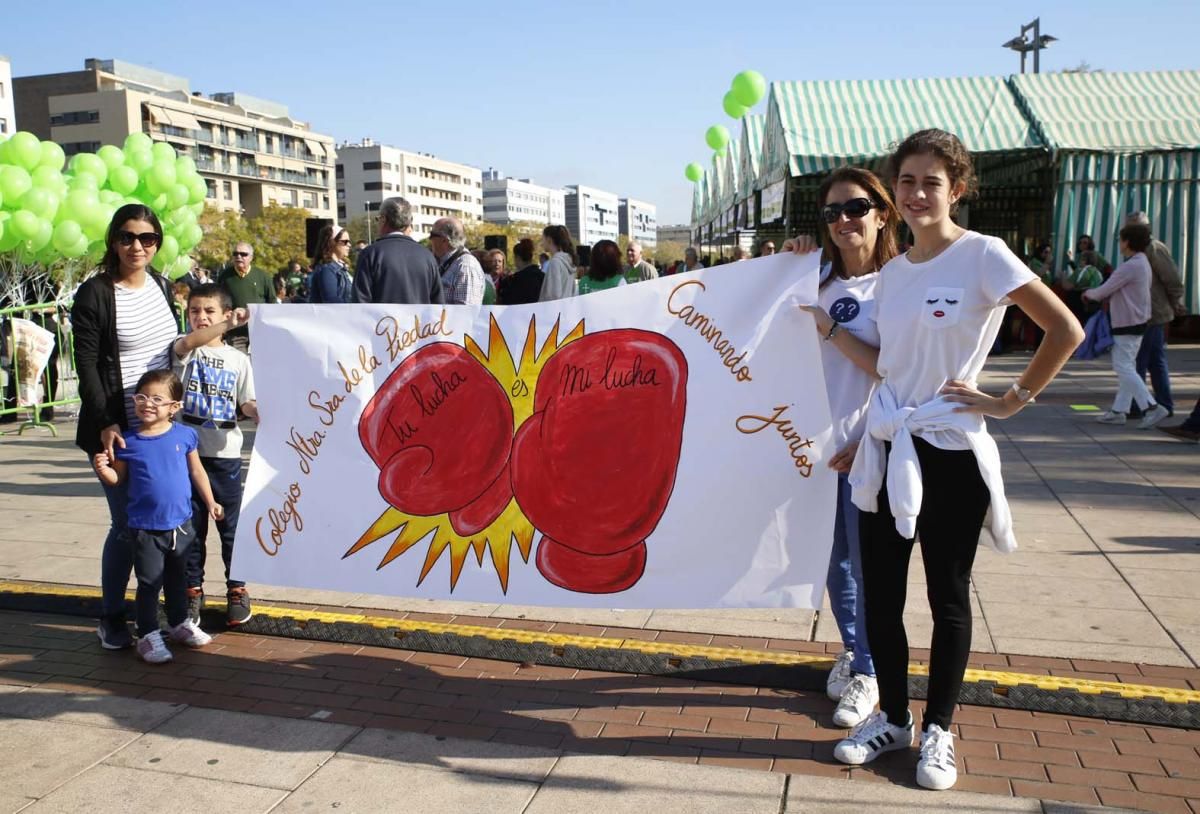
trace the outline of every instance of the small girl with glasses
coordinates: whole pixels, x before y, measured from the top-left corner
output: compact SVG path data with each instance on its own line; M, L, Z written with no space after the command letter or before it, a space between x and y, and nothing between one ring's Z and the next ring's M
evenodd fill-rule
M112 455L103 451L94 455L93 466L100 479L109 486L128 485L126 541L132 551L136 581L137 653L146 663L161 664L173 659L159 627L157 611L160 590L164 595L170 640L196 648L212 641L187 614L186 565L188 549L194 538L192 523L192 483L203 498L213 519L222 520L223 508L214 501L209 480L197 454L197 433L191 428L172 422L183 398L183 384L170 369L149 370L139 378L133 400L141 428L125 437L123 447L115 449Z

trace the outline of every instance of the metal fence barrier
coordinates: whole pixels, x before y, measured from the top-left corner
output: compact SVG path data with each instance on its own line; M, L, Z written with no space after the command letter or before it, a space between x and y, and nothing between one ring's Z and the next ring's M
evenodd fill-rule
M73 337L66 307L56 303L39 303L0 309L0 375L4 380L0 410L0 425L21 422L19 427L0 434L22 433L29 428L44 428L57 437L57 430L51 422L57 410L79 404L78 379L74 364ZM21 341L16 320L26 320L53 334L54 345L48 361L34 388L30 392L29 350Z

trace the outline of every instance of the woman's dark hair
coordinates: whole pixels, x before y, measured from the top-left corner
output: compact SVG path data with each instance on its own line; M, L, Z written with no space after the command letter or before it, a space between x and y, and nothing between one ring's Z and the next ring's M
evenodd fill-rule
M116 209L106 233L105 242L106 250L101 263L105 273L111 276L116 276L119 270L120 264L119 258L114 248L117 232L129 221L145 221L151 224L161 243L163 231L160 221L152 209L141 204L128 204Z
M513 250L514 258L527 264L532 263L535 250L535 244L533 240L529 238L523 238L514 245Z
M623 257L619 246L616 242L606 239L599 241L592 246L588 276L596 281L605 281L623 273Z
M1076 242L1076 249L1080 251L1091 250L1094 245L1094 241L1092 239L1090 235L1084 234L1079 236ZM1088 242L1088 249L1079 249L1079 244L1085 240Z
M927 129L913 133L900 143L888 160L887 173L892 186L896 186L903 161L913 155L932 155L941 160L944 165L952 189L961 186L963 190L960 201L974 196L978 189L978 183L974 170L971 154L956 135L939 129ZM957 209L957 203L950 208L952 213Z
M321 230L318 236L312 263L314 267L327 261L332 255L336 238L346 231L344 227L327 224Z
M1041 243L1036 250L1035 257L1040 260L1042 259L1044 254L1049 251L1052 251L1052 245L1049 243Z
M880 178L871 171L855 167L843 167L831 172L818 189L818 208L824 208L831 188L838 183L851 183L866 190L877 211L884 217L884 223L878 234L873 255L873 263L877 271L899 253L897 243L896 232L900 217L890 194ZM821 288L837 277L846 279L847 275L841 253L832 242L822 239L823 259L831 263L832 273L821 282ZM832 229L836 223L827 228Z
M1130 224L1123 227L1119 233L1119 238L1127 244L1132 251L1137 252L1144 252L1149 246L1151 242L1151 235L1150 228L1143 224Z
M173 401L181 401L184 394L182 382L174 372L169 369L152 369L143 374L139 379L134 392L139 394L147 384L161 384L166 385Z
M563 225L548 225L542 231L543 236L550 239L559 251L567 253L570 257L573 263L577 262L577 258L574 244L569 230Z

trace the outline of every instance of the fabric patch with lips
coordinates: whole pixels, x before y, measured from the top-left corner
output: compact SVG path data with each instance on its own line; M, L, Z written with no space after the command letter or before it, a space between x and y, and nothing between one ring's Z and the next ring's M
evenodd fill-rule
M856 299L848 296L840 298L833 303L829 311L829 315L836 323L843 324L853 321L859 314L861 310L861 303Z
M937 287L932 287L926 290L922 306L921 322L926 326L938 328L951 326L957 324L959 320L964 292L963 288Z

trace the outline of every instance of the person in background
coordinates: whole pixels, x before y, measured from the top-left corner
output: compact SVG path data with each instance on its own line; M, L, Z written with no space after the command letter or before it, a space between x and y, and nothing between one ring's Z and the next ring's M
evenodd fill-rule
M827 593L844 647L826 681L826 695L837 704L833 717L836 726L855 727L873 713L880 696L867 631L860 539L860 511L852 502L848 475L863 433L869 401L878 380L877 368L879 337L874 295L881 268L897 254L895 233L900 217L882 181L870 171L849 166L830 173L817 192L821 218L827 227L822 236L829 262L819 286L817 306L800 306L813 317L821 342L821 357L831 415L834 421L833 454L827 465L839 474L833 544L827 579ZM810 236L801 236L784 243L784 250L804 254L818 247Z
M537 264L532 261L536 247L534 241L529 238L522 238L513 248L513 254L519 269L512 274L502 277L497 288L497 302L502 305L512 305L538 302L545 274Z
M1167 357L1167 327L1175 318L1186 314L1183 298L1185 289L1179 270L1166 244L1152 237L1145 253L1151 268L1151 313L1136 360L1137 374L1144 379L1148 372L1156 402L1168 411L1168 416L1174 416L1174 403L1172 398ZM1137 211L1128 216L1126 223L1145 226L1149 231L1151 222L1145 212Z
M730 262L741 262L749 259L749 253L745 248L739 245L732 249Z
M1086 266L1092 266L1099 270L1104 280L1114 271L1112 265L1096 251L1094 242L1088 234L1078 236L1074 258L1068 258L1068 265L1078 268Z
M195 288L201 285L205 285L212 282L211 276L206 269L197 262L193 261L191 269L180 280L185 283L191 288Z
M277 292L269 275L253 265L254 252L253 247L241 241L233 248L231 265L223 270L217 282L229 292L234 308L247 308L253 304L274 304L278 302ZM250 343L248 326L243 325L230 332L226 338L229 343L246 353L250 351Z
M1199 397L1188 418L1182 424L1171 426L1157 425L1159 430L1177 439L1193 443L1200 443L1200 399Z
M540 268L544 270L546 265L550 259L550 255L545 252L539 253L538 263Z
M659 278L658 272L653 265L643 259L643 248L637 240L630 240L627 246L626 253L628 264L624 272L626 282L630 284Z
M1151 315L1151 267L1145 253L1151 242L1149 227L1139 224L1122 227L1119 236L1119 247L1124 260L1103 285L1084 292L1084 300L1108 301L1114 344L1111 352L1113 369L1118 379L1118 389L1110 409L1095 418L1100 423L1125 425L1132 402L1137 404L1143 414L1138 429L1149 429L1168 416L1167 408L1155 401L1136 369L1136 358Z
M485 276L485 283L487 287L484 296L484 304L488 305L497 303L499 285L507 275L506 260L506 253L497 248L486 251L483 265Z
M343 304L350 302L353 288L353 282L347 265L350 252L351 241L345 228L335 224L325 225L318 235L314 255L312 259L313 271L310 279L309 302Z
M685 251L685 259L682 268L677 268L677 273L695 271L703 268L699 260L698 254L696 249L692 247L688 247Z
M442 284L437 262L431 252L412 238L412 208L410 203L401 196L383 200L378 213L379 238L358 255L353 282L352 301L358 303L441 304L443 300Z
M186 312L188 296L192 288L185 282L181 278L172 284L172 290L175 307L178 313L185 314ZM185 329L186 323L182 315L180 319L181 330Z
M75 365L79 378L80 409L75 444L88 456L90 467L96 455L102 452L110 463L126 447L125 436L142 424L133 399L139 379L149 370L169 368L171 342L178 336L179 326L168 281L150 267L162 239L162 226L152 210L137 203L117 208L107 230L101 272L85 281L76 292L71 312ZM114 650L133 646L125 615L125 591L133 566L133 551L127 540L129 492L127 483L102 483L111 521L101 554L101 615L97 632L102 648Z
M1049 287L1053 287L1057 281L1052 260L1052 246L1048 243L1041 243L1028 263L1030 269Z
M587 274L578 281L578 294L583 295L626 285L620 249L616 242L609 240L600 240L592 246Z
M480 263L466 247L465 233L460 221L456 217L439 218L432 226L429 239L431 248L439 266L445 304L481 305L485 291L484 274Z
M763 240L759 247L758 257L764 257L773 255L777 251L774 242L770 240Z
M543 230L542 247L546 253L550 255L543 268L545 275L540 294L540 301L550 301L575 296L577 292L576 277L576 257L574 244L568 229L562 225L548 225Z

